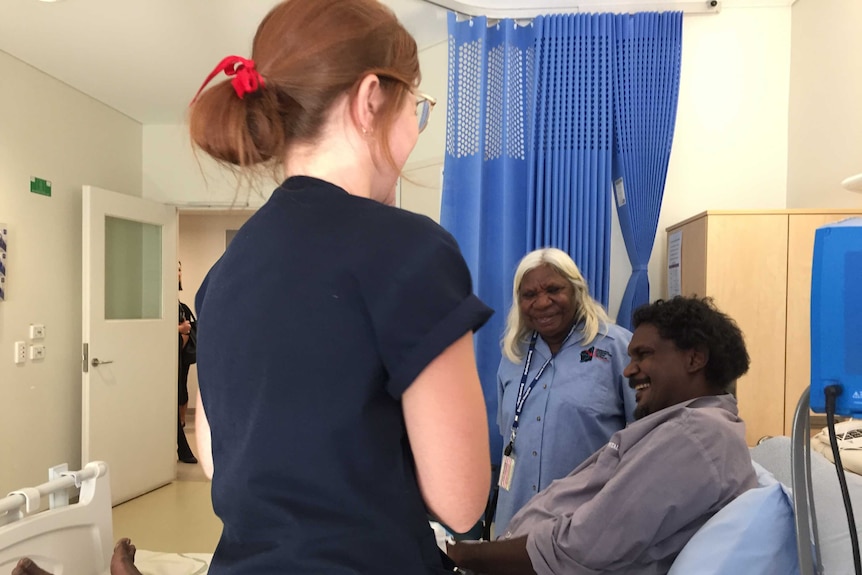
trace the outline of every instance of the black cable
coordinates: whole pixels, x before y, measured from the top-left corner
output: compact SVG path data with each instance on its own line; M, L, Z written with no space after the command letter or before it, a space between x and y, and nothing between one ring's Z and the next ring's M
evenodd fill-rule
M491 541L491 527L493 522L498 500L499 490L499 486L495 484L493 488L486 507L483 524L481 539L485 541Z
M832 452L837 472L850 532L855 571L856 575L862 575L862 561L860 561L860 551L855 521L843 466L841 461L835 429L835 417L836 399L844 391L840 385L831 385L825 387L827 425Z

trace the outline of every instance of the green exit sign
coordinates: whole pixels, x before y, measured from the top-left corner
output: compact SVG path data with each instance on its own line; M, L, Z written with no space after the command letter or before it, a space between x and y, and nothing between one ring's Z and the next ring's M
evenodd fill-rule
M39 194L50 197L51 195L51 182L37 177L31 177L30 182L30 189L31 193Z

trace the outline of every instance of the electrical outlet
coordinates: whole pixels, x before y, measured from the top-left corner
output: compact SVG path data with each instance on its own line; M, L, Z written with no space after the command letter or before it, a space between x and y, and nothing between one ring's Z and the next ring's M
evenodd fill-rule
M30 360L39 360L44 359L45 355L45 346L40 344L30 346Z
M15 360L14 360L16 364L21 364L26 362L26 345L24 341L16 341L15 344Z
M30 324L30 339L43 339L45 336L45 326L42 324Z

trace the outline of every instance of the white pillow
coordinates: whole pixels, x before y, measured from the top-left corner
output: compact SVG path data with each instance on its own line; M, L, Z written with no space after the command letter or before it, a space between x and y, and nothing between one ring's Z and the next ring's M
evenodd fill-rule
M760 486L745 492L724 508L703 525L682 550L669 571L669 575L738 575L744 573L763 575L799 575L793 506L789 491L766 470L753 461Z

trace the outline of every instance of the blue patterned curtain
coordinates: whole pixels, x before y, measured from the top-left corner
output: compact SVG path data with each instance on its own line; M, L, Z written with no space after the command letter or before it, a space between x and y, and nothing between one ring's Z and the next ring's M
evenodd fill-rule
M511 296L512 275L519 259L526 253L528 174L526 142L527 103L533 36L530 27L523 28L508 20L488 28L485 17L459 22L449 13L449 82L446 153L444 167L441 223L456 237L472 272L476 292L495 312L490 321L476 335L475 342L478 368L484 390L491 433L491 452L497 460L502 447L499 433L495 428L497 404L496 393L496 373L500 359L500 341Z
M498 460L502 442L496 429L496 373L500 358L500 340L511 299L511 283L517 261L529 250L550 245L567 251L583 271L595 299L608 306L612 174L615 168L637 199L629 199L623 231L633 266L645 266L651 251L660 203L642 213L644 181L655 181L660 170L662 188L668 159L659 166L652 158L654 139L643 143L638 130L655 125L648 111L666 104L660 83L666 80L672 84L673 113L657 112L670 125L664 150L669 154L678 85L681 15L560 15L539 17L526 27L506 19L489 27L484 17L461 21L449 14L449 92L441 222L457 238L473 275L477 294L497 312L476 337L477 362L487 404L493 457ZM643 263L631 256L643 250L634 231L649 228L640 218L651 219L656 214ZM642 22L663 22L657 31L647 32ZM642 71L655 68L665 75L645 76ZM639 54L654 44L662 50ZM626 131L614 128L616 122L626 122ZM633 94L616 95L621 88Z
M630 328L633 311L650 300L647 268L655 240L674 131L679 87L682 35L682 13L642 13L620 16L615 20L614 121L615 156L613 166L613 175L619 220L627 251L633 270L625 291L617 318L619 324Z
M540 16L534 20L535 36L535 79L532 91L536 99L528 159L530 171L527 223L528 231L528 250L549 246L557 247L570 254L587 280L594 298L607 307L609 277L611 206L608 192L611 175L612 129L612 113L613 14Z

